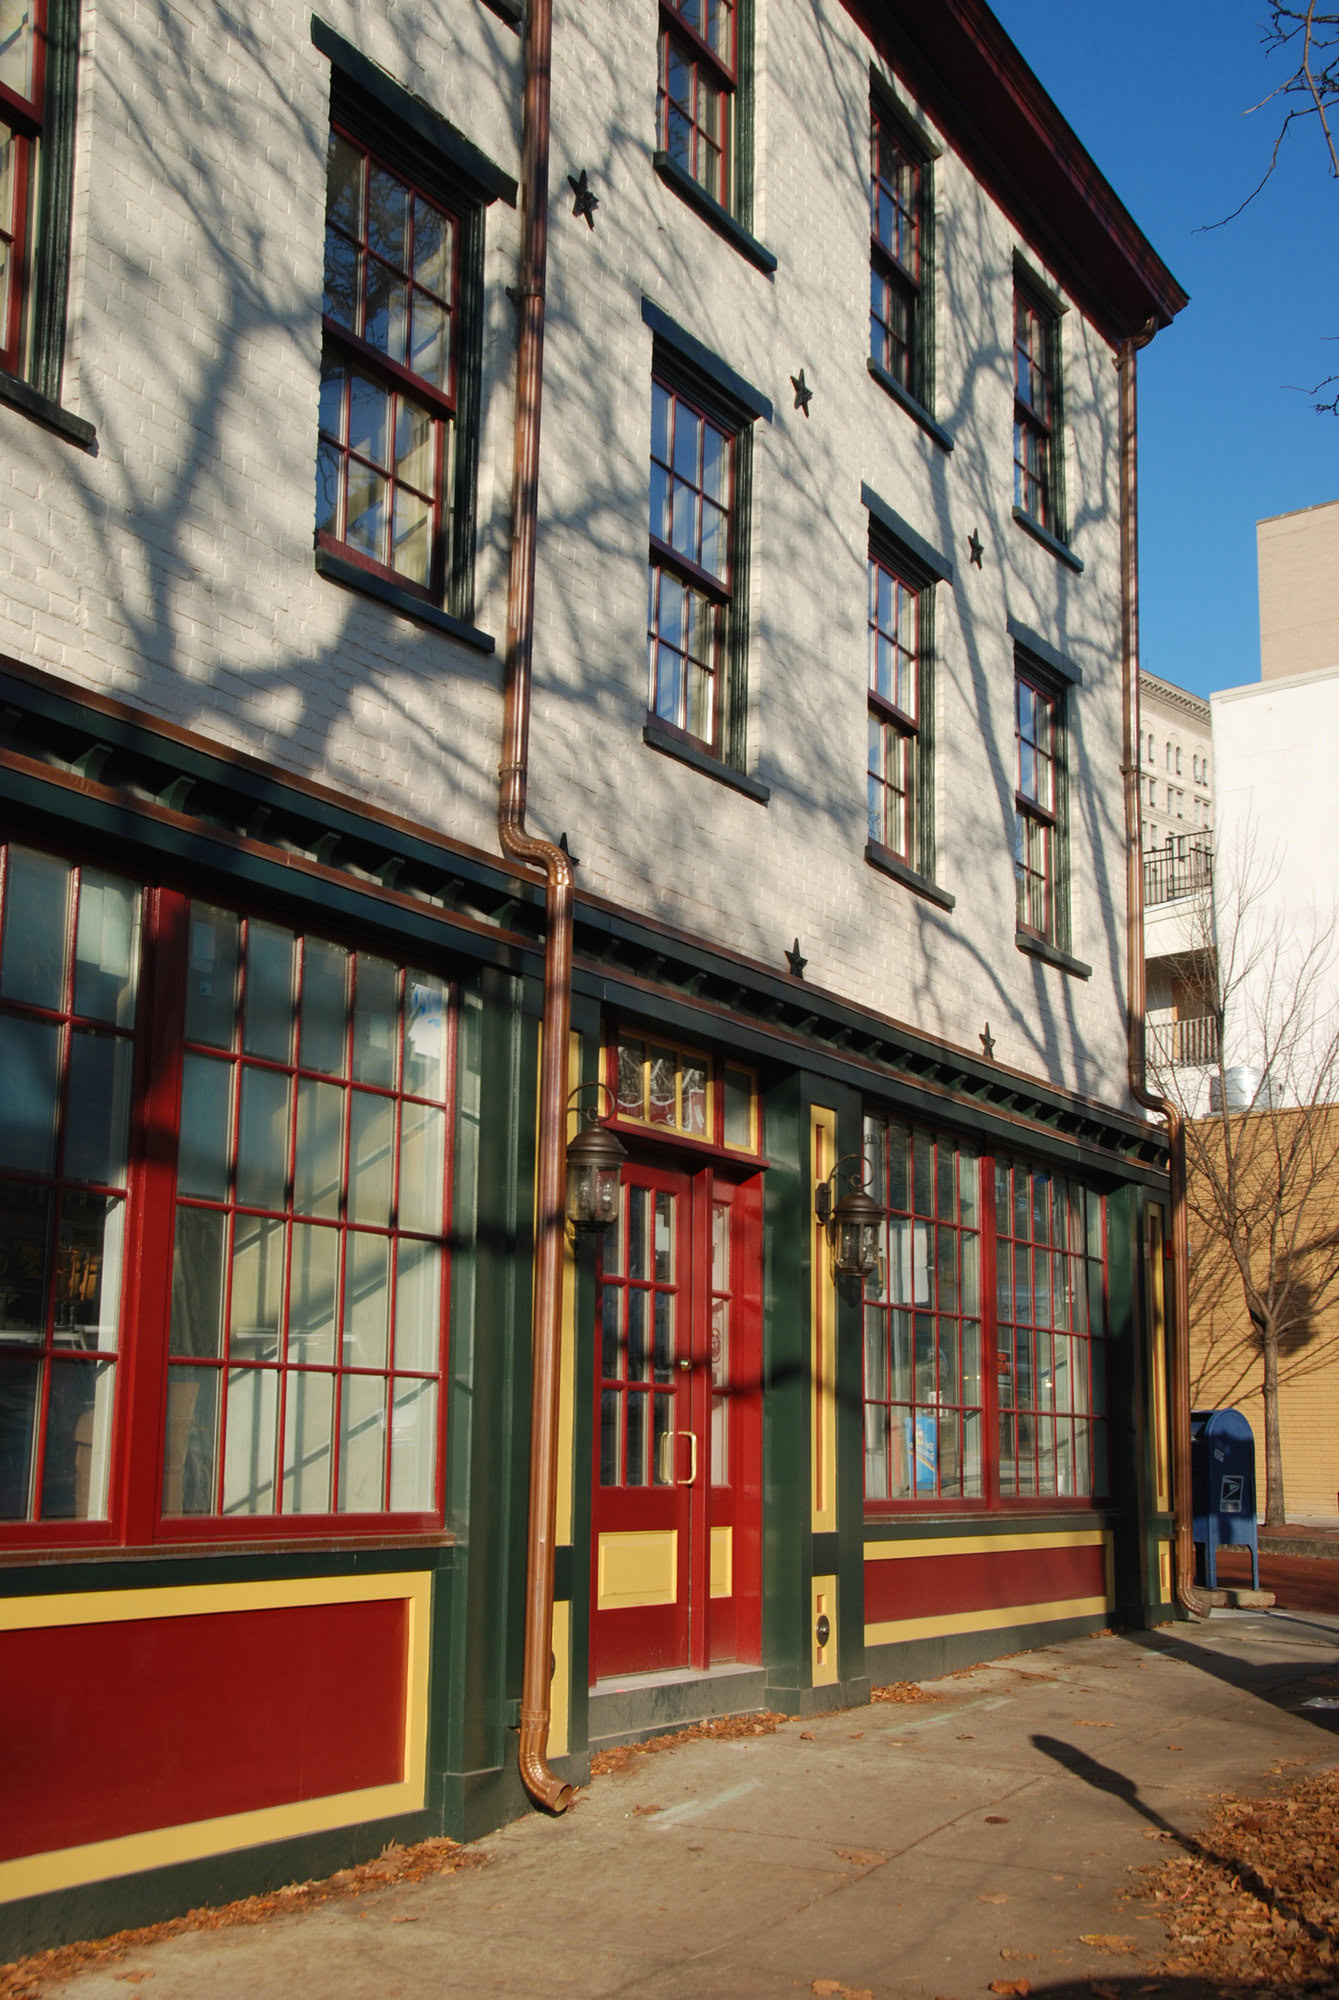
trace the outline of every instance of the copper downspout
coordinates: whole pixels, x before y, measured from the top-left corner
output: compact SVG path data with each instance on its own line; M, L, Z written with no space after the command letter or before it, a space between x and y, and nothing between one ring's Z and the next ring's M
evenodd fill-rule
M1175 1529L1175 1590L1178 1603L1191 1617L1207 1616L1207 1605L1193 1581L1195 1566L1191 1516L1188 1237L1184 1120L1177 1104L1148 1090L1146 1082L1146 986L1139 746L1141 742L1139 660L1137 412L1137 352L1151 341L1158 327L1151 319L1140 332L1122 342L1118 359L1120 402L1122 681L1124 720L1123 761L1128 902L1127 1029L1129 1088L1134 1101L1166 1119L1169 1147L1172 1256L1173 1335L1170 1367L1173 1501Z
M498 835L505 854L544 869L546 880L546 939L537 1150L537 1241L533 1330L531 1439L523 1670L518 1755L520 1774L530 1797L550 1812L561 1813L572 1803L573 1789L552 1771L546 1759L550 1724L558 1443L559 1375L564 1269L566 1108L573 922L573 881L570 860L562 848L527 833L525 825L532 674L549 183L551 0L528 0L525 30L520 284L514 296L519 310L512 541L509 581L502 762L499 769Z

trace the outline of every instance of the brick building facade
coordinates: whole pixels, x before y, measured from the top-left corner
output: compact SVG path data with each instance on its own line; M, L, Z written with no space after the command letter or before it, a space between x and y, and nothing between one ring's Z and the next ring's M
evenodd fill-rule
M0 1880L12 1950L336 1866L395 1837L480 1831L522 1808L514 1751L522 1637L543 885L499 853L495 822L511 533L523 48L510 0L248 12L52 0L20 19L0 87L14 170L0 410L0 774L6 857L0 913L0 1062L7 1127L0 1277L0 1629L21 1752ZM604 1087L627 1162L617 1229L570 1245L561 1380L551 1760L579 1782L592 1746L716 1708L860 1702L871 1682L1167 1611L1170 1522L1157 1259L1166 1154L1126 1091L1118 351L1185 299L984 5L665 4L558 8L529 810L577 860L572 1082ZM863 1285L837 1275L815 1190L857 1179L880 1208L877 1258Z

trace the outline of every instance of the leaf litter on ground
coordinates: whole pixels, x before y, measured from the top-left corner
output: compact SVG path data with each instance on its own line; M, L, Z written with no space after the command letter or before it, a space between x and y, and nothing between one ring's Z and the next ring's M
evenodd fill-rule
M1144 1886L1170 1936L1159 1970L1195 1975L1203 1981L1269 1994L1272 2000L1314 2000L1339 1992L1339 1772L1338 1768L1290 1780L1268 1798L1222 1797L1199 1835L1182 1841L1189 1851L1148 1867Z
M487 1857L440 1836L406 1847L392 1842L376 1858L318 1881L306 1881L216 1907L202 1907L158 1924L131 1929L97 1940L75 1942L0 1965L0 2000L36 2000L49 1984L120 1960L182 1933L262 1924L278 1916L309 1910L334 1899L358 1897L371 1891L487 1865ZM112 1976L138 1984L153 1973L132 1972Z

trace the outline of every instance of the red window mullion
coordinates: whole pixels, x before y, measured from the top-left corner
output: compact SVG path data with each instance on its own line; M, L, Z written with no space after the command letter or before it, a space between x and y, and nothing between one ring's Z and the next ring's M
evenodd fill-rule
M731 33L731 52L728 60L724 58L707 43L671 0L661 8L662 29L681 34L685 42L689 44L695 57L704 61L715 74L718 87L732 93L737 85L737 43L738 21L737 6L732 5L730 11Z
M139 1041L131 1094L140 1115L132 1122L132 1149L127 1200L127 1273L119 1367L124 1371L119 1390L114 1450L123 1510L123 1540L132 1545L146 1545L156 1540L160 1512L167 1398L176 1182L176 1141L180 1118L188 927L188 900L175 892L155 887L146 892L136 1024Z

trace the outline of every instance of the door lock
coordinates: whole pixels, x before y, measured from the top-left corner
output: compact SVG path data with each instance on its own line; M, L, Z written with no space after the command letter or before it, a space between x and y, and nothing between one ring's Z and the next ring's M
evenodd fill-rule
M692 1364L690 1357L680 1357L677 1364L681 1371L688 1372L691 1370Z

